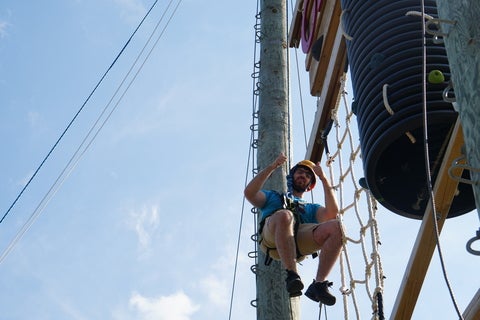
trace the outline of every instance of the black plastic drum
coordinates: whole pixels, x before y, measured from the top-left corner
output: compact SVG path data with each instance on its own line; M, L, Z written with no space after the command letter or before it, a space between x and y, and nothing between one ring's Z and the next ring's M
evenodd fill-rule
M420 2L416 0L342 0L342 28L354 40L347 40L347 53L355 100L353 108L357 118L366 184L377 201L392 212L411 218L421 219L429 201L425 161L423 118L423 37L421 16L406 14L413 11L421 13ZM457 115L451 104L443 100L443 92L450 77L450 73L446 51L443 44L435 43L432 37L427 35L426 44L426 63L427 73L433 70L439 70L444 74L445 82L438 84L428 83L426 92L429 154L432 179L434 183L444 155ZM471 186L467 184L459 184L458 191L452 203L448 218L466 213L475 209L474 195ZM425 0L425 13L436 18L436 2L432 0ZM463 178L470 178L465 170ZM387 103L393 114L386 107Z

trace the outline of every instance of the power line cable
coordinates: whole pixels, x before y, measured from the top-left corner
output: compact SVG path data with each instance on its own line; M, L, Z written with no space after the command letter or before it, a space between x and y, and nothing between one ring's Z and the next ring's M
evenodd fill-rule
M93 89L87 97L79 109L63 131L35 171L9 207L0 220L1 224L7 216L11 211L43 166L48 159L56 148L67 132L76 120L90 99L96 91L107 75L116 63L127 47L139 29L155 6L159 0L155 0L152 5L131 35L111 64L104 73Z
M98 126L102 117L104 116L108 108L123 85L144 52L164 18L173 1L171 0L149 38L132 65L110 100L89 131L76 151L55 181L49 190L45 195L29 218L24 224L21 229L0 256L0 264L2 263L18 242L28 230L35 221L66 179L76 166L81 158L91 145L113 113L116 109L142 69L148 59L162 36L177 10L182 0L179 1L170 16L164 27L138 69L111 110L100 125ZM92 136L95 128L98 128Z

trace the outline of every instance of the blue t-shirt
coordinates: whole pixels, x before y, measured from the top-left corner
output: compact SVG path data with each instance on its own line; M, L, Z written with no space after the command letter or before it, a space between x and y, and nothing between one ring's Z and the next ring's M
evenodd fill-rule
M299 204L301 213L299 214L300 218L300 223L318 223L316 216L316 212L321 206L318 204L307 203L306 201L301 198L296 197L289 193L290 194L285 194L290 200ZM263 219L274 213L276 211L283 208L283 198L284 194L279 193L275 191L269 190L262 190L266 196L266 201L263 207L259 208L261 212L261 219Z

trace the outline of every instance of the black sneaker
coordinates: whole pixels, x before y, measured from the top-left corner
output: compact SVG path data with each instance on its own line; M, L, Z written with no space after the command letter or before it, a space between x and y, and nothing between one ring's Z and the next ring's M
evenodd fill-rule
M320 302L326 305L331 306L336 303L336 297L330 293L328 288L334 284L328 281L318 282L314 280L312 284L308 288L305 294L307 297L316 302Z
M300 276L295 272L290 270L287 270L286 287L286 288L289 293L290 297L296 297L302 295L302 294L301 290L305 287L301 280Z

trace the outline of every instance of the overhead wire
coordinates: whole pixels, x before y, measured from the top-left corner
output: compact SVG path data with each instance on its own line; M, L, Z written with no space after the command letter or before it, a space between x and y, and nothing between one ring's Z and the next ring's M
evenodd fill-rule
M238 228L236 249L234 266L232 283L230 299L229 312L228 319L230 320L232 316L234 298L236 283L238 264L240 249L243 222L245 209L246 199L244 195L242 201L240 219ZM250 158L252 155L252 148L251 146L254 139L254 135L252 131L250 142L247 160L245 179L244 184L246 187L248 179L250 167Z
M426 61L427 57L426 28L425 0L421 0L422 31L422 56L422 67L423 113L424 146L425 162L426 176L428 189L432 206L432 216L438 253L442 271L451 299L458 317L463 320L463 317L453 292L447 273L441 245L440 241L436 207L435 202L435 196L433 188L433 184L431 174L428 137L427 94L427 65Z
M304 106L303 99L302 84L301 82L299 62L298 55L298 49L294 47L295 58L296 74L297 78L297 82L299 94L299 98L301 111L303 128L303 134L305 149L309 148L308 147L307 136L305 118ZM294 10L294 6L292 0L290 0L290 5L292 13L293 15Z
M130 43L133 38L148 16L155 6L159 0L155 0L154 2L143 18L137 26L113 61L107 69L103 74L90 93L84 101L79 109L75 114L66 127L60 135L34 172L27 182L16 197L4 214L0 220L1 224L7 216L11 211L41 169L49 158L70 128L84 109L86 105L90 100L93 95L111 70Z
M288 139L286 141L286 147L288 158L288 167L291 168L292 166L291 161L293 156L292 145L293 144L292 137L292 115L290 99L290 77L291 79L290 72L290 53L288 48L289 28L289 14L288 5L285 1L285 23L286 27L285 30L286 48L287 70L287 89L286 87L287 93L287 98L288 96L287 105L288 116L287 135ZM290 318L294 320L294 307L290 298L289 300L289 306ZM293 1L290 1L291 6Z
M295 65L297 80L299 98L301 114L303 133L304 144L306 152L307 152L308 148L307 133L306 129L305 112L303 98L302 84L301 80L300 71L300 66L298 56L298 48L293 48L293 50L295 54ZM292 14L293 16L294 12L294 7L293 2L294 1L290 0L290 6ZM311 201L314 202L314 194L313 190L310 190L310 193ZM286 34L289 34L288 30Z
M255 18L256 20L254 27L255 32L254 35L253 58L253 70L251 75L252 79L252 123L250 127L251 132L247 159L247 163L245 176L244 187L246 187L248 180L250 169L254 176L258 168L249 169L250 165L254 166L255 160L256 139L255 134L258 124L255 122L258 117L258 98L259 90L261 85L258 81L258 75L259 63L257 63L257 55L258 47L257 45L260 41L261 34L260 27L260 1L257 0L257 6ZM238 264L242 231L246 199L243 195L237 239L235 258L231 291L228 320L231 320L233 307L236 284ZM255 246L252 257L255 258L255 263L250 269L255 273L257 262L257 242L255 241ZM256 216L254 213L254 229L257 225ZM256 300L252 300L251 305L255 307ZM252 239L255 240L255 234L254 235Z
M303 99L302 86L300 79L300 71L298 57L298 51L295 47L294 51L295 53L296 68L298 89L299 91L299 96L301 111L303 127L303 135L305 147L306 150L308 147L307 134L306 130L305 115Z
M254 166L255 160L255 152L252 151L257 148L256 142L255 132L257 132L258 123L255 121L258 117L258 95L262 85L258 80L259 75L258 70L260 67L260 62L257 62L257 44L260 43L261 38L260 9L260 1L257 0L256 21L254 28L255 32L254 50L253 54L254 64L253 71L251 75L253 80L252 83L252 124L250 127L251 131L246 178L245 183L245 187L247 184L247 178L251 162L253 167ZM235 261L232 289L230 304L229 319L231 319L232 310L235 286L236 275L238 264L238 257L241 238L241 229L243 222L243 217L245 205L245 197L243 197L238 238L237 243L237 249ZM255 265L250 268L256 274L256 266L258 262L258 255L256 254L258 250L257 237L257 215L255 210L252 210L254 218L254 232L252 239L255 243L255 250L249 253L250 257L255 259ZM291 118L290 105L287 106L288 116L288 130L287 134L289 138L286 142L285 148L289 161L291 158L290 124ZM255 166L252 170L253 177L259 171ZM290 94L289 84L287 81L287 95ZM288 24L288 9L286 6L286 19ZM289 61L288 50L287 51L287 65L289 65ZM251 305L255 307L255 300L251 300ZM288 28L286 31L286 36L288 39ZM289 79L289 70L287 70L287 76Z
M290 71L290 67L291 63L289 45L288 46L290 32L289 25L289 13L291 11L293 17L295 13L292 0L290 0L290 11L288 9L288 4L286 4L285 12L286 22L285 20L286 28L286 32L285 36L287 44L287 82L288 86L287 89L287 93L289 98L288 107L289 120L288 127L288 147L289 155L288 159L291 160L293 157L292 144L293 146L292 135L292 113L291 108L292 103L290 102L291 94L290 82L291 78ZM295 55L297 79L297 83L299 88L301 105L303 129L305 142L306 144L306 132L304 114L303 105L303 101L301 95L301 88L298 58L297 50L294 48ZM295 308L292 302L292 298L289 301L290 318L295 320ZM291 168L293 164L289 163L289 168Z
M148 46L161 23L162 23L170 7L174 0L171 0L163 13L142 49L112 96L95 122L92 126L75 152L50 188L44 196L31 215L0 256L0 264L2 263L18 242L28 230L38 217L58 190L74 169L82 157L89 148L99 133L116 109L135 80L158 43L176 12L182 0L178 1L160 33L138 68L113 107L100 124L100 122L106 113L111 104L130 75ZM82 107L84 106L93 93L91 93ZM148 12L149 13L153 9L153 5ZM137 27L135 32L139 29ZM145 19L144 16L142 23Z

